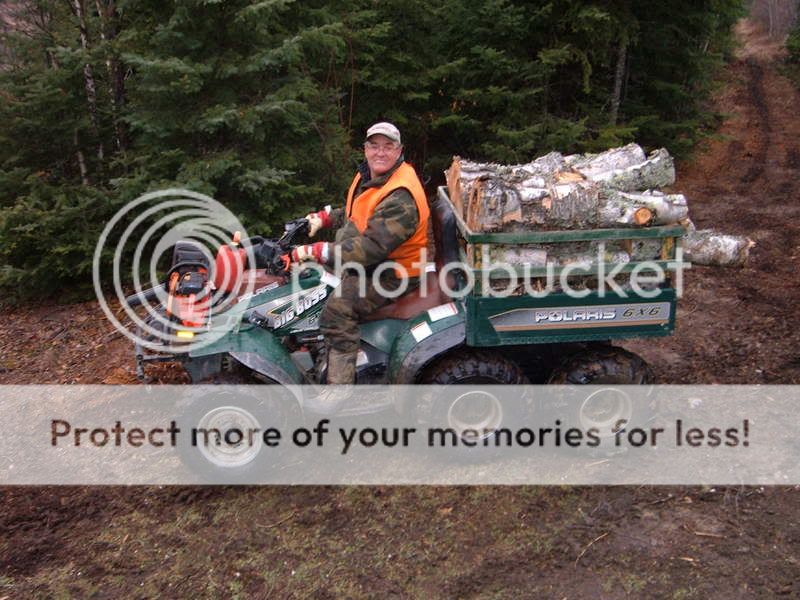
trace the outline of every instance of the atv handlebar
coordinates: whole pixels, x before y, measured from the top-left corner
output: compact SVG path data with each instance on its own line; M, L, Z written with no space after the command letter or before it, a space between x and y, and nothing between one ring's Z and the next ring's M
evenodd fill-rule
M287 222L284 226L284 233L278 241L278 243L283 249L288 250L292 245L296 236L300 235L307 234L309 230L309 221L304 217Z
M157 298L159 293L163 293L166 294L166 285L162 284L126 297L125 302L130 308L134 308Z
M286 258L295 244L295 237L308 233L309 225L307 218L299 218L286 223L284 227L284 234L277 240L272 240L257 236L250 238L241 243L251 246L255 260L255 268L264 268L269 272L276 275L288 273L289 265Z

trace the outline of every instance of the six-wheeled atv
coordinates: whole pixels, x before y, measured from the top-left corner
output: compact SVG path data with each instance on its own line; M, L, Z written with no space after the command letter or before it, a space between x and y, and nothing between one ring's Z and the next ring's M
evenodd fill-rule
M609 343L616 338L669 335L674 326L676 295L668 281L647 298L628 295L590 293L578 299L559 292L542 297L523 294L492 298L485 285L496 274L485 272L472 248L490 244L520 244L652 238L661 239L663 264L674 256L675 239L684 231L679 227L500 234L471 232L456 214L443 187L431 208L436 257L426 273L424 285L375 312L361 327L361 344L357 364L357 384L428 384L501 385L527 383L642 384L653 382L652 371L641 358ZM193 243L181 242L175 247L173 263L167 275L168 301L157 309L178 339L214 333L215 342L186 351L179 341L166 352L155 353L138 343L135 350L139 376L144 377L147 364L157 361L180 361L194 382L261 382L288 386L301 408L305 384L325 383L326 371L325 346L317 322L325 301L338 281L334 276L310 271L292 283L284 257L298 238L307 231L307 223L302 219L288 223L284 236L276 241L254 238L240 243L252 245L256 265L248 265L241 245L222 247L213 265ZM368 413L393 408L422 422L444 422L455 429L501 427L512 417L490 392L438 401L434 398L355 398L341 409L344 414ZM623 396L588 401L577 416L583 425L629 418L632 409ZM210 286L224 281L229 298L236 298L238 310L217 312L208 302ZM135 306L154 297L152 290L129 297L128 305ZM240 292L249 281L254 292L244 295ZM528 268L527 276L544 275ZM624 267L631 272L636 262Z

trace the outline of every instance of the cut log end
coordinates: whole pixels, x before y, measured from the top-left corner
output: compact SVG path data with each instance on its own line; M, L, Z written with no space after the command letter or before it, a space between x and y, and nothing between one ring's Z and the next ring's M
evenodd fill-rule
M584 181L585 177L581 174L575 171L560 171L555 174L555 182L560 184L563 183L576 183Z
M461 181L460 182L461 172L461 158L458 156L454 156L450 167L445 173L449 196L457 213L463 218L464 215Z
M644 226L649 224L653 222L654 218L653 212L649 209L645 207L641 207L634 212L633 219L635 224L640 226Z

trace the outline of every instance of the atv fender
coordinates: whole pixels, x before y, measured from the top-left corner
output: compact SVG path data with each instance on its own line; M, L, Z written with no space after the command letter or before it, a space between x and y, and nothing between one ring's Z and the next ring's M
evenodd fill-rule
M239 347L230 351L231 357L252 370L283 385L298 385L306 383L305 379L286 349L273 334L259 327L255 327L239 334Z
M431 311L427 311L409 321L404 330L397 337L393 346L389 361L388 376L390 382L396 384L411 384L415 383L422 369L435 358L465 343L465 315L462 305L457 302L453 304L457 311L455 315L431 321Z
M300 385L306 382L301 372L283 345L269 332L259 327L242 328L237 332L230 332L212 344L192 353L192 358L197 358L201 355L206 356L216 354L221 355L228 354L235 360L254 371L278 383L286 385Z
M294 368L295 374L269 361L264 357L257 353L253 352L231 352L230 355L233 359L255 372L283 385L302 385L306 382L295 366Z

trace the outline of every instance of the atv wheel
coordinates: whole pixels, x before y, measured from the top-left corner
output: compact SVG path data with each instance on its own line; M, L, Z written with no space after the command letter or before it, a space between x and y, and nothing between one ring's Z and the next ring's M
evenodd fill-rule
M225 387L205 386L189 392L188 406L181 418L181 430L183 434L178 448L180 456L185 465L205 483L255 483L271 481L279 468L282 454L282 447L269 447L264 444L263 432L269 428L278 429L285 434L287 423L294 408L294 402L290 392L279 386L250 386L233 390Z
M481 351L465 351L445 358L426 370L420 383L431 385L454 386L452 390L439 388L439 395L425 394L416 403L417 421L428 426L452 430L458 439L450 454L460 457L490 456L499 450L494 442L498 430L518 423L527 410L527 405L519 398L506 399L497 386L522 384L527 382L520 368L514 363L504 357Z
M612 346L607 348L591 350L579 353L573 356L560 368L555 371L550 379L549 384L564 384L599 385L608 384L631 385L642 385L654 383L655 379L651 369L641 357L624 349Z
M573 356L551 376L549 383L600 386L585 397L581 395L570 399L555 407L543 407L555 411L554 417L586 431L592 427L600 433L601 445L607 445L616 433L632 426L640 426L652 418L656 409L650 401L645 401L641 398L632 399L630 391L618 386L637 385L648 385L655 382L654 374L645 361L637 355L616 346L581 352Z

